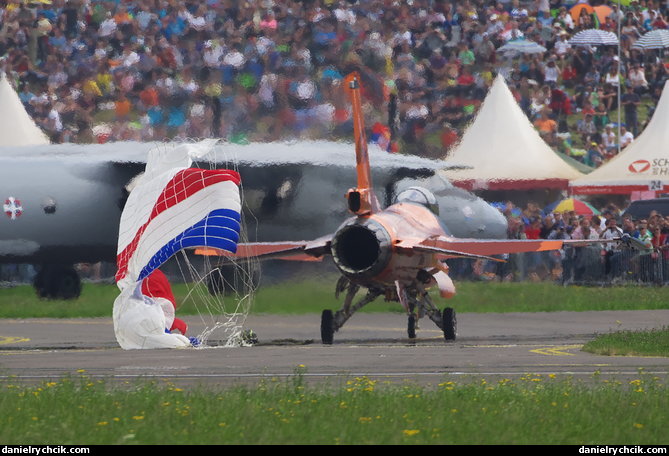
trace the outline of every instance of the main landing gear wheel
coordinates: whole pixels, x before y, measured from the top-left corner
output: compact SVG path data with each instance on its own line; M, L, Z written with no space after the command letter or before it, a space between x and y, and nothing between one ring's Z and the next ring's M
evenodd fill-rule
M409 340L410 339L415 339L416 337L416 333L417 319L415 314L409 314L408 319L408 324L407 331Z
M39 297L47 299L57 299L70 300L78 298L81 292L81 282L78 273L72 266L49 264L42 267L34 279L33 285Z
M452 308L445 308L442 313L442 330L446 341L454 341L456 338L457 323L455 310Z
M321 334L322 344L329 345L333 344L334 332L334 318L332 310L323 310L321 318Z

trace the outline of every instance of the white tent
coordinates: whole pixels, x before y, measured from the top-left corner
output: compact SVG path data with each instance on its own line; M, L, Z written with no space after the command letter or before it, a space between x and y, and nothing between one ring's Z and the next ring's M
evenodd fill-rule
M0 146L23 146L32 145L49 144L49 139L38 127L26 111L17 94L9 83L3 72L0 71Z
M574 194L630 194L634 192L669 192L669 82L664 85L663 92L652 117L648 124L639 136L616 156L589 174L570 182L570 192Z
M447 157L448 161L471 167L471 169L443 171L443 175L455 185L470 190L515 190L547 188L566 189L570 180L580 178L583 174L570 165L548 146L531 123L516 101L501 75L498 74L475 119L465 132L461 141Z

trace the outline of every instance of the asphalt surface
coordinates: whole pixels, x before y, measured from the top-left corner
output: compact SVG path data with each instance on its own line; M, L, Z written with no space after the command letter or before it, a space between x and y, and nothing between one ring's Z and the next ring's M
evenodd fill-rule
M306 380L336 383L352 377L364 376L384 381L435 384L451 380L497 376L508 378L530 374L543 375L556 374L586 379L595 376L626 378L644 372L669 380L669 358L595 355L581 351L582 345L598 335L618 330L635 330L666 327L669 323L669 310L653 311L622 311L480 314L458 314L458 339L452 343L444 341L440 330L427 319L421 319L416 340L406 339L406 317L399 314L356 314L335 336L335 343L329 347L320 344L320 316L249 316L243 326L254 331L259 339L255 346L227 347L212 333L205 348L142 350L122 350L116 342L111 319L46 319L0 320L0 378L14 381L44 381L79 374L125 382L140 378L164 379L186 385L225 385L293 378L298 370ZM196 317L185 317L191 328L191 335L199 334L206 325Z

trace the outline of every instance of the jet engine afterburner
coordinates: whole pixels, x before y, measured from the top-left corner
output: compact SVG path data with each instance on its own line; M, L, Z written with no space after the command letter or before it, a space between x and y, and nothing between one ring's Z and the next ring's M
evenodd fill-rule
M371 278L380 273L389 263L392 253L391 247L392 239L387 230L379 223L371 219L360 221L360 219L352 219L339 228L332 239L332 255L335 263L342 273L352 278Z

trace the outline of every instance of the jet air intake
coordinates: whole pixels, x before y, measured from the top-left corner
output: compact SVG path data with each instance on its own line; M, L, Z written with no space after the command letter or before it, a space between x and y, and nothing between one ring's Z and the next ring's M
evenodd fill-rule
M392 240L386 229L379 223L370 219L361 222L357 220L351 220L338 229L332 240L331 249L334 262L342 273L353 278L364 278L373 277L382 272L389 262L392 254L391 244Z

